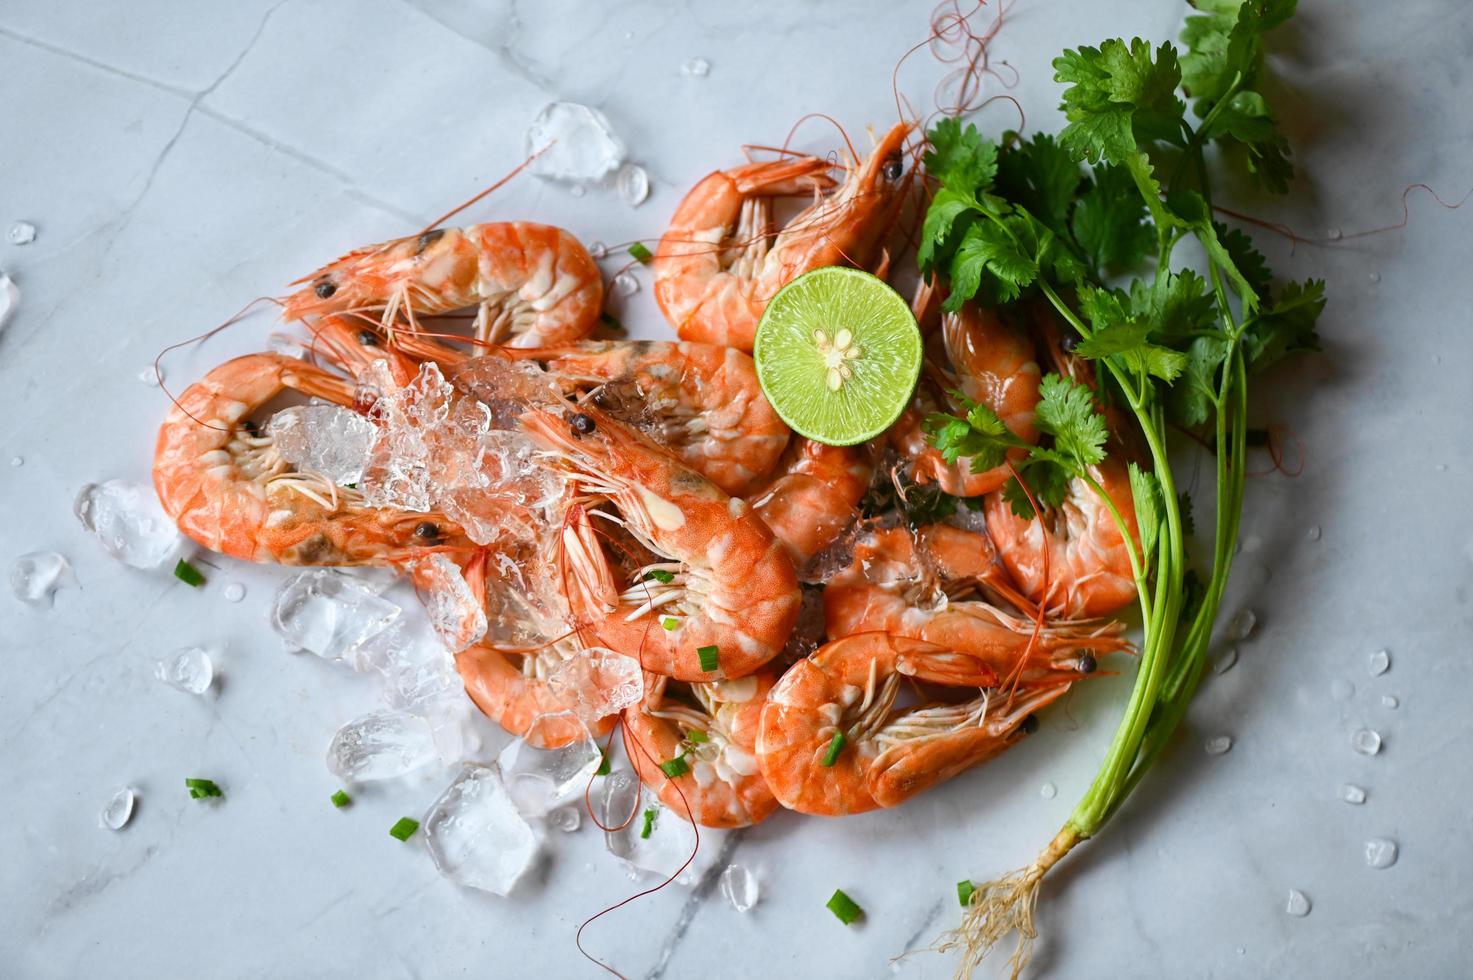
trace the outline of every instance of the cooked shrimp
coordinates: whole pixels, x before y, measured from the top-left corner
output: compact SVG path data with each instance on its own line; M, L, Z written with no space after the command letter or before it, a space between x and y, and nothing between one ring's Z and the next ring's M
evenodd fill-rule
M749 494L773 469L788 442L789 430L767 401L758 382L752 358L741 351L713 344L637 341L581 344L526 353L542 361L564 387L593 383L606 386L594 394L597 402L621 418L628 409L638 417L629 421L727 493L738 496Z
M392 329L402 314L414 328L417 316L438 314L476 306L474 337L479 342L524 347L570 342L588 336L597 324L604 295L600 271L587 251L570 232L554 227L526 222L505 222L429 231L419 235L356 250L296 282L310 283L286 299L285 316L289 319L350 311L381 310L384 328Z
M576 693L561 693L548 684L551 673L568 660L589 654L571 639L560 639L539 648L522 651L501 650L484 643L470 647L457 655L456 664L468 694L479 709L508 732L541 748L558 748L586 738L586 732L598 737L612 729L614 715L599 719L586 726L578 717Z
M768 669L738 679L684 684L659 675L645 674L646 694L642 702L625 710L623 718L626 750L642 782L655 789L660 800L675 813L704 826L720 828L745 827L759 822L776 810L778 803L763 779L756 758L756 741L765 698L777 676ZM672 779L660 766L680 756L688 771Z
M950 368L935 370L941 391L959 390L971 401L989 406L1014 435L1028 442L1036 442L1040 434L1034 423L1034 412L1039 400L1041 375L1032 340L1025 331L1008 322L997 310L986 310L969 301L959 312L941 314L939 340ZM930 443L920 425L927 414L936 411L946 396L921 384L914 403L891 430L892 445L912 461L912 477L918 484L937 483L944 492L957 496L977 496L1000 488L1012 475L1006 464L981 472L973 472L971 458L962 457L948 464ZM1015 461L1025 453L1020 448L1010 454ZM927 306L919 297L916 305Z
M832 447L801 437L795 437L779 463L771 482L747 499L787 551L800 572L814 556L836 540L855 518L858 505L869 485L873 470L869 457L861 447Z
M294 565L394 564L435 551L474 551L459 527L438 513L411 513L367 507L356 490L334 486L322 477L293 471L278 453L270 436L259 433L246 417L287 390L352 406L355 385L316 367L276 354L253 354L227 361L184 391L160 428L153 466L154 485L164 509L186 535L207 548L245 560Z
M1044 511L1041 520L1018 517L999 491L984 500L988 530L1005 565L1024 593L1054 614L1075 617L1099 617L1114 612L1136 599L1136 587L1128 549L1105 503L1083 479L1073 479L1062 505ZM1114 454L1088 471L1113 502L1138 547L1139 534L1127 468ZM1047 588L1045 593L1045 547L1048 551Z
M521 419L524 430L557 460L574 484L586 495L611 501L618 515L599 509L589 512L618 523L657 559L632 571L619 595L578 596L574 607L579 619L592 618L591 629L606 646L639 659L645 669L684 680L710 680L748 675L776 656L785 643L798 614L800 594L791 560L768 528L743 500L727 496L718 487L597 407L585 404L569 421L542 410L528 411ZM572 566L607 563L602 554L571 554L566 548L562 560ZM715 670L702 670L700 650L715 646L719 665Z
M999 678L981 662L930 643L878 633L865 633L832 641L789 669L769 694L762 714L757 747L758 763L770 789L783 806L808 814L837 816L897 805L922 791L1000 753L1020 737L1026 718L1067 691L1068 683L1021 691L1013 698L980 690L977 698L961 703L933 703L905 710L894 707L904 677L951 686L992 687Z
M818 199L775 234L770 202L771 197L823 191L832 186L826 161L808 157L753 164L710 174L699 182L679 205L653 259L656 300L682 339L711 342L751 351L759 317L773 295L794 278L817 267L840 264L868 267L878 262L884 241L898 214L912 182L903 165L902 144L913 126L903 122L890 130L864 162L851 161L844 183Z
M905 528L869 531L857 540L852 565L831 579L824 593L826 630L832 639L876 630L930 642L975 658L1010 685L1051 685L1096 671L1096 655L1126 648L1116 625L1093 622L1047 622L1035 631L1034 621L980 595L969 597L978 586L1008 594L1012 591L999 566L985 557L966 566L960 554L966 547L961 538L972 539L980 556L992 550L985 537L946 525L932 525L913 535Z

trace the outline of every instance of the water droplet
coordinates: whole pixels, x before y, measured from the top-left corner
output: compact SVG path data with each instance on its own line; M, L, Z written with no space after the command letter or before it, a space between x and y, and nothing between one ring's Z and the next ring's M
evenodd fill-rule
M1326 237L1330 240L1340 240L1343 236L1342 230L1337 227L1329 229L1326 233Z
M616 185L621 198L631 207L637 207L647 199L649 194L649 182L647 172L637 164L628 163L619 168L616 178Z
M588 246L588 250L591 256L596 259L602 259L606 257L608 253L607 245L600 241L595 241Z
M165 375L162 366L156 369L152 364L139 371L138 376L139 380L149 387L159 387Z
M1343 678L1336 677L1332 680L1330 688L1332 697L1335 701L1344 702L1348 701L1354 696L1355 690L1354 684Z
M38 607L50 607L53 602L54 593L65 585L76 583L65 557L55 552L33 552L21 556L15 560L10 571L10 583L13 594L22 601Z
M1362 787L1352 784L1343 784L1340 789L1340 799L1344 802L1353 805L1360 805L1364 803L1367 797L1366 791Z
M102 809L99 814L99 824L102 828L117 831L122 829L130 820L133 812L135 801L135 793L131 788L125 787L118 790Z
M746 912L755 906L760 896L760 888L756 878L749 870L740 865L732 864L723 871L720 880L721 892L738 912Z
M1307 532L1307 537L1313 541L1317 541L1321 539L1322 535L1322 530L1319 524L1311 525Z
M1210 755L1221 755L1226 753L1231 749L1233 742L1232 737L1225 735L1217 735L1207 739L1204 744L1205 751Z
M1040 796L1045 799L1053 799L1057 794L1057 787L1051 782L1044 782L1040 788Z
M1287 914L1298 917L1303 917L1308 915L1312 907L1309 898L1301 891L1291 888L1288 893L1285 909Z
M1242 551L1246 553L1253 553L1259 551L1262 546L1262 540L1257 534L1249 534L1242 540Z
M11 466L16 468L23 466L25 460L20 456L14 456L11 460Z
M1379 272L1372 271L1368 275L1369 280L1374 283L1380 282L1381 276Z
M1389 709L1396 709L1399 705L1399 699L1393 695L1384 695L1381 699L1382 706Z
M1215 658L1212 663L1212 668L1215 673L1221 675L1228 671L1236 664L1238 657L1238 651L1236 647L1228 647Z
M1381 838L1376 838L1366 841L1364 848L1365 863L1370 867L1377 869L1385 869L1395 864L1398 856L1398 845L1392 840Z
M1376 731L1368 729L1360 729L1353 734L1351 740L1353 748L1358 752L1364 755L1371 756L1376 755L1380 750L1382 743L1381 736Z
M699 57L692 57L683 63L681 70L684 75L691 77L703 78L709 74L710 70L710 65L706 58Z
M1439 472L1444 472L1448 469L1447 464L1443 463L1437 463L1435 469Z
M586 192L586 188L581 184L574 184L569 189L569 193L576 198L580 198L584 196Z
M1368 667L1369 671L1372 676L1379 676L1384 674L1390 669L1390 656L1388 650L1382 649L1372 654L1369 660Z
M26 221L17 221L10 228L7 234L8 241L13 245L19 246L31 243L36 238L36 225Z
M244 586L239 583L229 583L223 590L223 595L225 599L231 602L240 602L244 597L246 591Z
M213 666L210 656L203 648L191 646L179 649L168 658L157 662L155 668L155 677L174 688L189 694L202 695L210 686L213 679Z
M548 819L552 826L565 833L570 833L578 830L581 825L581 815L577 806L568 806L554 810L548 815Z
M625 297L633 294L639 290L639 281L628 271L620 273L613 277L610 290L614 296Z
M1257 625L1257 614L1250 608L1244 608L1236 613L1230 622L1228 628L1228 634L1232 639L1241 641L1249 638L1255 630Z

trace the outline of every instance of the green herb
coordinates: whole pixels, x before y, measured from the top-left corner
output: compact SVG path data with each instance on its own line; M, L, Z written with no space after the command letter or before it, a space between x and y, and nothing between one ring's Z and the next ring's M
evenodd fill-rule
M673 631L679 627L679 620L674 617L667 616L661 619L661 627L667 631Z
M961 907L966 908L970 903L972 897L976 890L974 883L968 879L957 882L956 888L958 900Z
M683 752L682 754L659 764L659 767L666 776L672 779L686 775L690 771Z
M837 889L825 905L845 926L851 924L863 915L863 909L840 889Z
M648 571L642 578L642 581L648 581L652 580L657 581L663 584L671 584L674 580L674 574L667 570L656 569Z
M654 823L657 816L657 809L653 807L647 807L643 813L643 824L639 836L643 839L648 839L651 835Z
M186 778L185 783L191 798L198 799L217 797L223 797L223 792L217 784L211 780L202 778Z
M602 312L599 317L600 324L609 329L617 331L622 329L622 324L616 317L606 312Z
M352 801L350 796L344 790L340 789L329 797L333 805L338 808L342 808L349 805Z
M833 735L831 741L821 762L823 767L832 767L837 761L847 743L847 739L842 730L836 730Z
M185 559L179 559L174 569L174 576L192 587L198 587L204 584L206 580L201 572Z
M600 763L594 774L598 776L604 776L609 775L611 768L609 757L606 750L600 749Z
M417 832L420 825L418 821L408 817L401 817L389 830L389 835L401 841L406 841Z
M628 251L630 255L642 264L649 265L653 258L653 253L642 243L636 242L629 247Z
M713 645L696 648L702 672L712 672L719 669L719 647Z
M1186 48L1117 39L1066 51L1053 62L1067 124L1057 137L1004 135L998 143L958 120L942 119L931 132L925 166L940 183L924 218L918 258L923 274L946 277L950 310L967 301L1045 303L1078 335L1073 355L1093 362L1100 381L1096 392L1058 375L1044 377L1035 418L1044 437L1037 446L1022 447L991 411L956 394L956 415L932 415L924 421L926 434L948 461L967 457L980 470L1012 457L1020 477L1004 485L1004 499L1022 516L1060 504L1073 485L1097 494L1126 542L1144 626L1135 686L1096 778L1044 855L1011 887L958 897L968 906L968 954L983 952L976 940L998 922L1023 921L1044 873L1079 842L1097 834L1165 749L1203 675L1208 643L1228 581L1241 515L1250 433L1247 421L1252 374L1292 354L1319 349L1315 324L1325 305L1324 284L1314 280L1275 287L1266 263L1247 234L1213 221L1213 183L1220 168L1236 168L1268 191L1284 191L1293 170L1273 115L1262 95L1263 34L1292 15L1296 0L1197 0L1182 35ZM1190 503L1172 471L1166 447L1173 428L1188 431L1213 454L1213 541L1201 578L1187 567ZM1098 482L1093 468L1111 452L1100 404L1112 404L1136 431L1145 456L1127 471L1139 543L1125 531L1126 515ZM1172 261L1183 242L1200 255L1201 275ZM1207 144L1222 148L1209 162Z
M692 744L703 744L709 742L709 735L704 731L697 729L690 729L685 736L685 740Z

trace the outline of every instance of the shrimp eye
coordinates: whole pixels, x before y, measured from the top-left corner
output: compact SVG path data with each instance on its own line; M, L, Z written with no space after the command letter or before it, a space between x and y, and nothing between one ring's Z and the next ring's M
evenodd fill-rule
M593 433L597 427L595 421L590 415L583 413L576 413L571 417L570 422L573 430L580 435L585 435Z
M250 419L247 419L241 423L240 428L245 432L249 434L254 435L258 433L259 427L256 422Z
M882 164L882 174L884 178L890 181L896 181L903 175L903 165L899 157L890 157Z
M329 280L323 280L314 286L314 291L317 296L322 299L327 299L333 296L337 289L336 285Z
M1039 722L1035 715L1029 714L1023 721L1020 726L1022 731L1026 734L1031 734L1037 731L1039 727Z
M1072 353L1079 342L1079 338L1074 333L1068 333L1061 338L1060 347L1064 353Z
M359 332L357 336L360 345L365 346L379 346L379 338L372 330L364 329Z
M1080 656L1077 663L1077 669L1079 673L1086 674L1091 674L1096 671L1098 666L1096 658L1092 655L1087 653Z
M424 232L416 239L416 255L421 254L428 248L441 238L445 233L443 229Z
M424 540L436 540L439 536L439 528L434 522L424 521L416 525L413 533L417 537Z

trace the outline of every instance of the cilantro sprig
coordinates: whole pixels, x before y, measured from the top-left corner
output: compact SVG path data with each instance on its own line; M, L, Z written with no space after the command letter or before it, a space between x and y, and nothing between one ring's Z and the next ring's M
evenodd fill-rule
M1127 547L1137 588L1144 633L1135 686L1100 770L1053 844L1022 876L1033 884L1074 845L1098 832L1163 751L1204 671L1207 645L1232 565L1252 433L1247 422L1251 378L1296 352L1319 349L1314 326L1326 303L1323 281L1278 284L1247 233L1214 220L1213 182L1223 168L1247 175L1264 191L1283 193L1294 175L1287 144L1263 93L1265 34L1293 15L1296 0L1197 0L1182 33L1183 46L1117 39L1064 51L1053 63L1065 124L1057 136L1002 134L996 142L962 120L944 119L931 130L925 165L938 184L924 220L918 260L923 275L946 279L948 310L966 304L1046 303L1074 334L1073 356L1093 363L1096 387L1054 374L1043 377L1035 418L1043 438L1032 446L1011 434L991 409L953 393L957 412L924 419L926 435L949 463L966 457L978 471L1009 463L1015 473L1002 492L1020 516L1059 505L1070 493L1098 494ZM1169 449L1192 446L1175 436L1187 431L1213 455L1215 500L1211 552L1201 575L1187 565L1187 537L1193 533L1190 501L1173 476ZM1013 915L1037 893L1014 885L968 903L968 941L992 928L972 919ZM1100 469L1114 455L1128 478L1131 505L1123 511L1101 484ZM1100 409L1105 403L1134 432L1118 432L1142 453L1122 456ZM1184 241L1198 257L1190 266L1175 258Z

